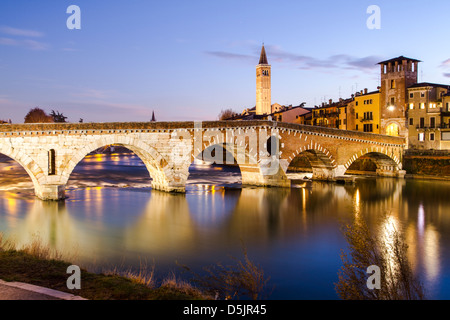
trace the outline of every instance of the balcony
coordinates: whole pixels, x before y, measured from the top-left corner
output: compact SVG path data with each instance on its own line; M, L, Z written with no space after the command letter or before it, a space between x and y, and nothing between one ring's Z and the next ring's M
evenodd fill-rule
M371 118L364 118L360 119L360 122L366 122L373 121L373 117L369 117Z

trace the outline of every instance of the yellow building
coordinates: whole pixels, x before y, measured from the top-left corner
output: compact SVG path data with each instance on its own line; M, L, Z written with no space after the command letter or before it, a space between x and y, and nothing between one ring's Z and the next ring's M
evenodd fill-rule
M360 92L355 95L354 112L354 128L347 128L351 130L366 132L380 134L380 128L381 124L380 115L380 91L367 92L367 88L366 90Z

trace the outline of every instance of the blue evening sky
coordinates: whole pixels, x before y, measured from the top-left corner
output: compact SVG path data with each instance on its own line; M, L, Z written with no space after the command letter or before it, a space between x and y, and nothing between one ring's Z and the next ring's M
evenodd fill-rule
M85 122L148 121L154 109L158 121L215 120L221 109L230 108L238 111L255 106L255 69L263 41L272 67L272 103L299 105L302 101L311 106L331 99L348 98L352 92L366 88L372 91L379 85L379 70L377 62L402 55L421 60L419 81L450 83L450 44L448 40L450 0L417 1L354 0L344 1L186 0L182 1L124 0L105 1L97 0L1 0L0 5L0 119L8 119L21 124L29 109L38 106L48 111L58 110L75 122L82 118ZM66 27L67 7L73 4L81 8L81 30L70 30ZM370 15L366 11L371 4L381 8L381 30L367 29L366 22Z

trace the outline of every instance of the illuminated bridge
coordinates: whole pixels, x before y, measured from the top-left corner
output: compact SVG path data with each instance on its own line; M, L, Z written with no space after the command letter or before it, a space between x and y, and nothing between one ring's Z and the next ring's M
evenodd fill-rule
M99 148L111 145L121 145L132 151L143 161L149 172L152 179L152 188L169 192L184 192L189 173L189 168L194 159L207 154L208 158L220 162L237 164L240 168L243 185L289 187L290 181L286 175L287 168L298 155L306 155L313 169L313 179L322 180L333 180L343 175L352 163L362 156L370 157L377 166L376 174L382 176L403 177L405 173L402 169L402 156L405 145L405 138L319 127L267 121L216 121L192 122L81 123L77 124L62 123L42 124L10 124L0 125L0 152L18 162L27 171L33 182L36 196L44 200L57 200L65 198L65 187L73 170L85 156Z

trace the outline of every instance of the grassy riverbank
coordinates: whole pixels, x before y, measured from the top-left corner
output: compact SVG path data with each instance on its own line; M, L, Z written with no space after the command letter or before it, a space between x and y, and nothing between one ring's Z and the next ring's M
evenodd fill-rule
M91 300L199 300L210 299L188 283L178 280L175 276L167 278L157 287L145 276L137 274L131 274L127 277L115 273L99 274L90 272L81 268L81 290L68 290L66 283L70 274L66 273L67 269L72 263L63 260L56 254L38 242L34 242L17 250L14 245L7 241L3 241L0 233L0 279L7 281L23 282L69 293Z

